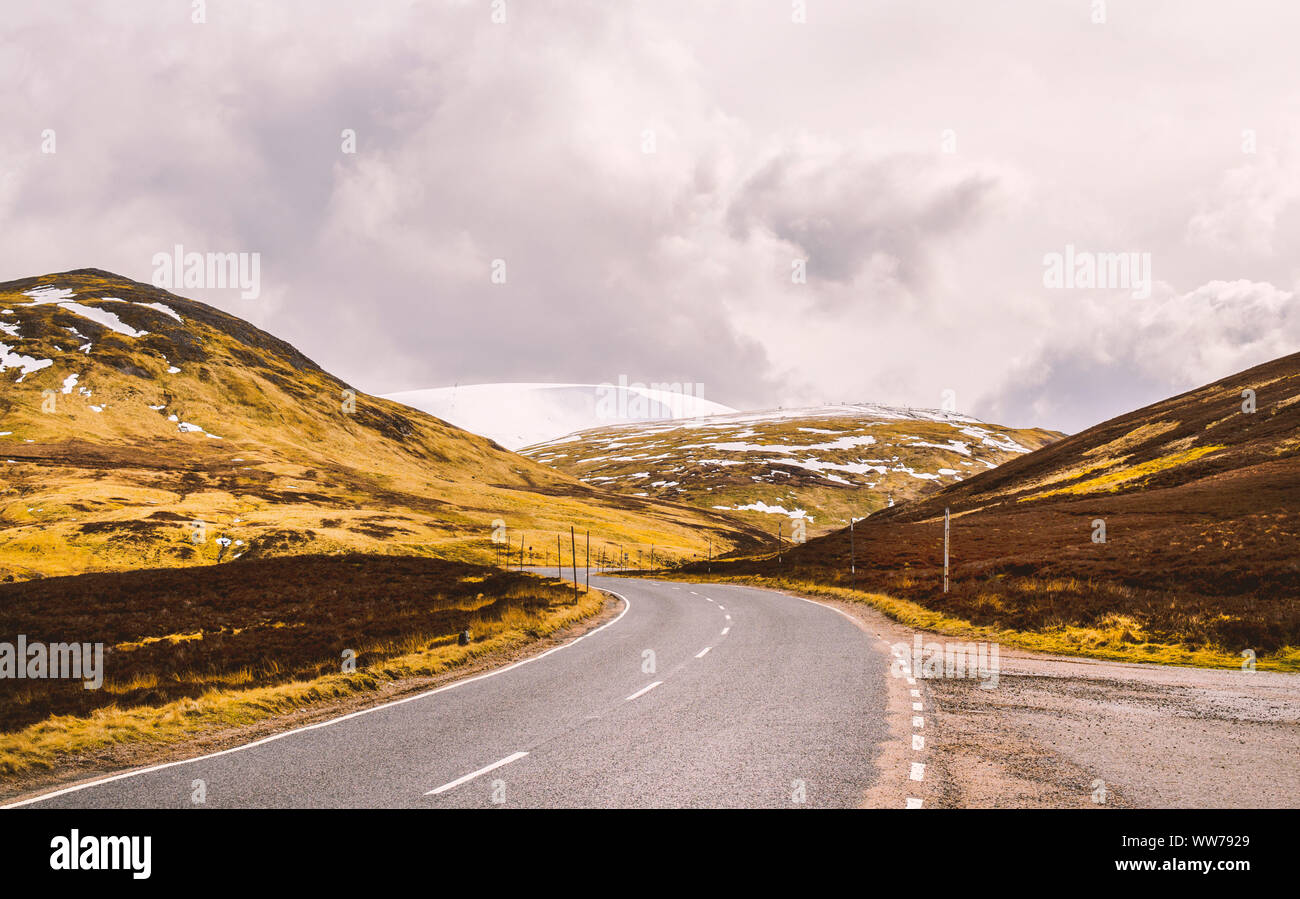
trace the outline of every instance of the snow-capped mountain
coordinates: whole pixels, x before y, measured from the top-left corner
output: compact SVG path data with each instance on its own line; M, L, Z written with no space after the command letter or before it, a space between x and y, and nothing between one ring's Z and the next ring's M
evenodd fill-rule
M504 447L513 450L591 428L632 422L661 421L733 413L734 409L702 398L691 391L692 385L643 385L622 380L617 384L542 383L507 383L468 385L388 393L385 398L411 406L465 430L491 438Z
M672 500L739 515L752 523L774 529L780 519L799 520L798 533L820 533L843 526L848 520L940 489L1054 441L1060 434L1039 429L1009 429L954 412L863 403L734 413L671 421L635 423L594 429L524 448L521 454L572 475L593 486L637 496Z

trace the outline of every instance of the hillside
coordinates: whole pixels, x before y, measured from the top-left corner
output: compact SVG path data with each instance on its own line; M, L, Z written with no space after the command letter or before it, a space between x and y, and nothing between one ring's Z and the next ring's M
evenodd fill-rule
M917 501L876 514L855 528L857 578L849 578L850 535L842 530L787 553L779 566L769 558L732 567L734 573L784 573L830 585L861 587L908 599L976 624L1052 633L1077 628L1079 639L1101 646L1144 644L1287 656L1300 640L1300 353L1267 363L1106 422ZM951 508L951 591L941 593L943 508ZM1246 390L1254 391L1255 412L1243 411Z
M949 412L856 404L723 415L593 429L521 450L522 454L601 488L635 496L664 499L730 512L773 535L779 522L787 539L793 533L789 519L803 519L806 535L826 533L847 524L850 515L859 517L955 484L1054 441L1060 434L1036 429L1008 429Z
M233 558L350 551L426 555L483 561L494 558L493 521L502 520L514 552L521 536L537 561L571 525L592 531L593 553L611 543L656 545L670 556L703 552L708 538L734 546L752 545L757 537L724 516L600 491L411 408L357 392L352 406L348 386L283 341L207 305L99 270L89 269L0 283L0 579L229 561Z

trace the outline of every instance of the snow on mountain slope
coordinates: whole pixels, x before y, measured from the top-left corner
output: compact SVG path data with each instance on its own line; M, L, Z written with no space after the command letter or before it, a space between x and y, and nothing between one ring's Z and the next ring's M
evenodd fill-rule
M354 552L437 556L477 561L498 559L504 537L515 552L521 540L541 553L572 528L590 530L593 555L617 545L655 547L664 558L684 558L706 552L710 540L739 548L758 545L763 535L718 512L601 492L419 411L354 390L281 339L205 304L100 270L86 269L0 283L0 580L153 567L175 567L278 555Z
M385 398L416 408L465 430L491 438L504 447L513 450L591 428L630 422L676 419L733 413L737 410L687 392L692 385L646 385L622 383L618 384L528 383L481 384L407 391L389 394Z
M820 533L848 524L848 520L939 489L1054 441L1060 434L1038 429L1008 429L953 412L862 404L840 405L715 415L683 420L626 424L584 431L520 450L523 455L566 472L591 485L632 495L674 500L731 513L774 532L777 522L789 517L803 522L795 532Z

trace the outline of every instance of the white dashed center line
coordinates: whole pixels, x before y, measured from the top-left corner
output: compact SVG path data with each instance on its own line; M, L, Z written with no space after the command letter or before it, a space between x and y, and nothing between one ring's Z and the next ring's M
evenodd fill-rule
M729 632L730 628L731 627L727 626L721 631L721 635L724 636Z
M528 755L527 751L519 751L494 763L439 787L427 792L425 795L437 795L455 788L482 775L504 766Z
M626 698L625 701L629 701L634 700L658 686L662 684L662 681L657 681L649 684Z
M709 652L712 646L707 646L694 656L698 659L701 658Z

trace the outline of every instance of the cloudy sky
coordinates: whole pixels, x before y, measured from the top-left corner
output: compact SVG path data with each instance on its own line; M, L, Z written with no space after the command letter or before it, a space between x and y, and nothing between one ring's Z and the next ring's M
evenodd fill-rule
M1300 87L1294 51L1300 4L1257 0L1007 0L683 0L469 0L21 2L4 0L0 50L0 280L90 266L150 282L157 252L259 252L262 292L246 300L235 290L183 290L286 338L328 369L369 392L499 381L703 382L706 397L741 409L855 400L937 407L952 389L960 409L999 423L1076 429L1300 347ZM1152 289L1046 287L1044 257L1075 251L1150 254ZM494 260L504 260L505 283L493 283Z

